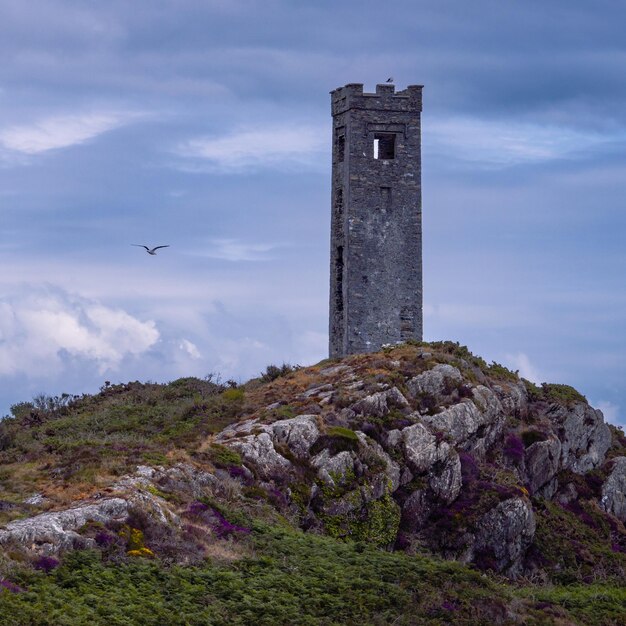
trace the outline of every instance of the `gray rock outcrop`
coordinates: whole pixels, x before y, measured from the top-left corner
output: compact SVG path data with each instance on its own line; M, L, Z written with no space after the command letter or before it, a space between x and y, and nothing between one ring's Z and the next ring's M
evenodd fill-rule
M599 505L604 511L626 522L626 455L603 465L613 436L601 413L583 402L567 403L573 394L550 393L550 388L535 388L500 367L485 366L477 359L460 359L458 345L425 361L405 346L399 349L398 358L381 363L382 355L363 362L356 356L349 367L341 364L298 376L268 391L252 386L240 421L198 441L196 447L184 451L190 461L169 467L139 466L135 472L119 479L89 501L74 503L63 511L52 511L10 522L0 533L0 544L16 543L45 555L76 547L92 547L93 526L80 530L90 520L117 528L131 515L152 524L169 526L166 534L160 525L154 535L185 541L191 511L203 509L204 537L215 538L211 524L223 514L211 511L212 503L226 502L247 510L272 506L283 519L306 530L414 550L418 546L461 561L472 561L513 577L537 570L538 549L527 552L535 533L534 505L543 517L559 509L539 499L555 500L586 524L585 508L598 489L598 476L606 476ZM54 502L43 493L25 502L3 504L10 516L33 513L33 507L49 507ZM624 549L615 519L608 519L616 550ZM302 412L294 417L277 420L282 406ZM446 361L422 371L437 358ZM238 453L228 455L220 445Z
M122 498L108 498L95 503L86 503L64 510L45 513L27 519L17 520L9 523L4 530L0 530L0 544L16 543L44 554L50 554L76 547L94 547L76 531L90 521L100 522L105 524L114 521L125 521L129 513L129 502Z
M604 483L602 488L601 507L606 511L614 515L623 522L626 522L626 457L618 457L613 460L613 466L611 472Z
M514 576L521 574L522 564L522 558L533 539L536 527L535 517L530 502L521 498L512 498L502 502L483 516L477 526L477 530L474 549L494 555L496 570Z
M388 414L392 408L408 408L409 404L406 399L396 387L384 391L378 392L364 398L352 405L351 409L358 415L365 415L377 417L383 417Z
M320 434L316 415L301 415L294 418L278 421L272 424L273 439L277 443L286 445L296 458L304 459L308 456L311 445L316 441Z
M422 421L437 430L442 431L448 436L452 443L470 451L475 455L482 458L490 446L500 437L505 421L505 416L500 402L495 394L485 386L478 386L473 391L473 400L467 399L444 410L434 415L422 415Z
M434 367L413 378L407 382L407 387L410 393L414 397L419 397L424 395L428 395L439 399L447 393L448 386L452 384L460 384L463 378L459 370L455 367L445 364L439 364Z
M528 476L530 489L532 494L538 494L550 498L554 495L557 486L555 477L561 467L561 442L555 438L551 438L547 440L536 442L527 448L525 458L525 462L526 472Z
M444 502L450 503L457 497L461 487L461 468L458 453L449 443L440 439L426 428L424 424L419 423L398 431L391 431L388 438L389 443L400 447L407 465L414 475L426 475L431 489Z
M580 401L569 408L556 405L548 414L548 418L553 422L562 444L561 453L561 464L564 469L570 469L576 473L583 474L595 468L603 462L611 441L611 433L603 418L602 412Z

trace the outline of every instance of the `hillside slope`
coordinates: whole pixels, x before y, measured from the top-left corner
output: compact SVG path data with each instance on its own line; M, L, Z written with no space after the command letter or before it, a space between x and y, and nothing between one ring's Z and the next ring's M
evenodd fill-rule
M304 368L270 367L262 378L242 384L184 378L168 384L105 385L97 396L42 398L13 407L13 416L0 422L0 582L0 609L22 612L24 623L199 623L381 623L624 623L626 595L623 585L626 562L626 439L573 389L563 385L534 386L496 363L489 365L456 343L442 342L397 347ZM124 587L132 599L125 614L112 599ZM142 612L144 621L122 616ZM50 606L63 607L53 620Z

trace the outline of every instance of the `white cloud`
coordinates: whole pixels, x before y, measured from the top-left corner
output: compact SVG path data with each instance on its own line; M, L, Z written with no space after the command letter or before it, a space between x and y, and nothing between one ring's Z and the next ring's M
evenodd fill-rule
M202 355L201 354L197 346L192 342L186 339L182 339L179 344L179 348L187 355L194 359L200 359Z
M23 373L30 377L46 375L62 366L64 357L85 359L95 365L99 373L116 369L126 357L140 355L152 347L159 339L159 333L153 321L141 321L122 310L108 307L91 300L57 291L13 297L0 303L0 374L9 375Z
M297 126L292 124L254 129L241 129L227 135L212 137L198 137L182 143L174 151L180 156L201 161L210 168L225 172L234 172L262 168L285 168L314 166L318 158L327 153L328 133L327 128L303 125Z
M626 135L624 131L613 135L582 131L572 128L533 124L511 121L490 121L473 118L456 117L447 119L430 119L424 133L425 149L455 160L468 161L494 167L501 167L525 163L541 162L570 157L608 143L624 141Z
M231 261L255 261L270 260L268 253L275 249L276 245L257 243L246 243L236 239L212 239L208 250L195 255Z
M505 364L515 370L518 370L521 377L525 378L531 382L538 383L542 382L542 378L536 368L531 362L527 354L521 352L516 354L507 354L505 357Z
M30 124L10 126L0 130L0 143L5 149L27 155L34 155L55 149L63 148L83 143L103 133L125 125L138 118L141 114L129 112L92 112L72 115L47 117Z

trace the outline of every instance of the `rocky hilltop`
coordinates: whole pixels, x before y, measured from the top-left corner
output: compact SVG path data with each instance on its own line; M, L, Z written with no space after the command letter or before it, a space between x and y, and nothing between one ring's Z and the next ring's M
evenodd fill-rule
M45 398L13 407L13 415L0 423L0 540L6 573L15 561L52 569L75 549L92 548L114 563L133 557L193 566L217 555L232 561L242 558L255 522L299 529L308 534L403 553L414 559L437 556L528 583L587 584L622 580L626 566L626 438L570 386L551 384L537 386L496 363L489 364L456 343L444 342L429 344L405 344L376 353L323 362L310 368L270 367L261 378L242 384L184 378L169 384L105 385L97 396ZM493 622L531 623L529 615L517 618L510 611Z

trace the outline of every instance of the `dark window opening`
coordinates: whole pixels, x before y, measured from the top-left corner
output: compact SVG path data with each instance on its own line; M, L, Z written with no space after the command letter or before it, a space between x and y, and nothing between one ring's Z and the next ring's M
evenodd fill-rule
M335 209L337 210L339 214L343 214L343 191L342 189L338 189L336 190L335 201Z
M344 233L344 214L343 191L342 189L336 189L333 212L334 229L339 240L341 241Z
M395 158L395 134L388 133L374 134L374 159L390 160Z
M343 246L337 246L335 262L335 305L336 313L341 316L343 312L344 303L343 298L343 271L344 267Z
M345 127L335 129L335 140L336 154L337 162L343 162L345 153Z

